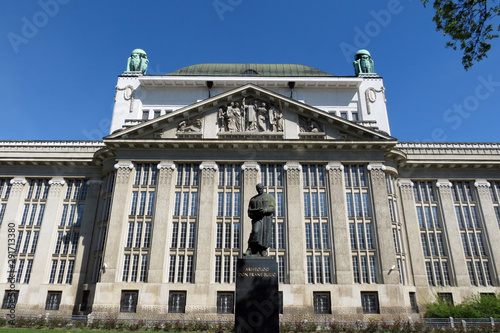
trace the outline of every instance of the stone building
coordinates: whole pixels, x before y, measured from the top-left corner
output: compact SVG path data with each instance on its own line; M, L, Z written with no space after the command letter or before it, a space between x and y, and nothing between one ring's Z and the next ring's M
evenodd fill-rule
M390 135L383 80L374 71L369 52L361 50L355 58L355 76L336 76L308 66L285 64L204 64L189 66L165 75L146 75L147 53L133 51L141 56L141 65L130 66L118 79L110 134L101 141L0 141L0 242L6 250L0 251L0 289L3 294L2 314L14 307L17 314L92 314L96 317L231 320L234 307L235 262L244 255L251 226L246 210L258 182L276 199L272 245L268 252L278 262L282 320L335 320L415 318L421 316L422 305L439 297L456 303L475 293L497 293L499 284L500 250L493 245L500 237L500 166L499 143L430 143L400 142Z

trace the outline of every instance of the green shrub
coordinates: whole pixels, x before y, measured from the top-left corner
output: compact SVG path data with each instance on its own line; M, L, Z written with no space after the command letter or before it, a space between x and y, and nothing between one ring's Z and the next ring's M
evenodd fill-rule
M426 305L426 311L424 315L425 318L446 318L450 317L457 318L485 318L492 317L496 318L500 317L500 298L496 295L474 295L465 299L462 303L455 305L445 302L438 298L435 302Z

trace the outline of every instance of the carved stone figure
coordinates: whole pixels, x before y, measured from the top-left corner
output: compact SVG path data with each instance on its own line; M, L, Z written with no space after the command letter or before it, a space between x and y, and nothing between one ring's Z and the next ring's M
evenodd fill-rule
M282 114L281 110L276 110L278 111L276 115L276 130L279 132L283 132L283 112Z
M244 119L243 119L241 110L239 106L239 103L235 103L233 110L235 117L235 119L236 131L240 132L244 130Z
M257 126L259 131L267 131L267 127L266 123L268 115L268 114L265 103L262 103L261 108L260 106L257 110Z
M218 111L218 119L219 131L223 131L224 132L228 130L227 127L226 116L225 111L223 107L220 107Z
M318 133L323 131L321 125L317 122L311 118L308 118L300 116L299 119L299 128L300 132Z
M178 126L177 132L187 133L190 132L199 132L201 131L202 123L201 119L194 119L196 120L188 121L181 121Z
M149 61L147 58L147 55L145 51L141 49L136 49L134 50L133 50L131 55L128 59L127 66L127 72L139 72L143 74L146 74L147 68Z
M252 221L252 230L248 242L248 248L246 252L246 256L267 256L267 250L271 243L272 231L272 216L275 211L275 200L273 196L264 192L264 187L260 183L255 186L258 194L250 199L248 210L248 215Z
M234 102L230 102L232 103L227 107L226 111L227 127L229 132L236 132L237 130L237 121L234 108Z
M251 131L255 131L257 127L256 122L257 118L256 116L256 112L257 108L256 101L254 101L254 104L245 105L245 99L243 99L243 107L245 111L247 119L247 125L246 130Z
M363 49L358 51L355 55L355 59L353 63L356 75L363 74L375 74L374 69L374 62L371 57L370 53L366 50Z

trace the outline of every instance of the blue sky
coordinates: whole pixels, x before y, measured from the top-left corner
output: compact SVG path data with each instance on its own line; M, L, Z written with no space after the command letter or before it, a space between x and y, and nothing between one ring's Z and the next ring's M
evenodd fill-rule
M152 0L144 1L114 0L99 1L59 0L0 0L0 54L3 65L0 76L0 96L3 120L0 124L0 140L97 140L108 134L117 76L126 69L127 59L133 49L141 48L147 51L149 60L148 74L164 74L192 64L205 63L294 63L312 66L335 75L350 76L354 74L352 63L353 51L362 48L369 49L375 62L375 71L384 78L389 116L392 135L402 141L499 142L500 104L500 41L494 41L488 57L465 72L461 64L461 53L444 47L446 40L432 22L433 8L424 8L420 0L386 0L382 1L352 0L323 1L273 0Z

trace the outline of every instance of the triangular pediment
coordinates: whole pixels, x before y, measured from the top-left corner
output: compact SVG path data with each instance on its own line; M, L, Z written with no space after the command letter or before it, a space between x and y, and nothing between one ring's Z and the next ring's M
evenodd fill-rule
M395 141L393 137L385 133L336 116L312 106L252 84L248 84L243 86L187 106L159 117L116 132L106 137L104 141L125 140L150 140L154 139L183 140L195 139L200 140L288 140L341 141Z

